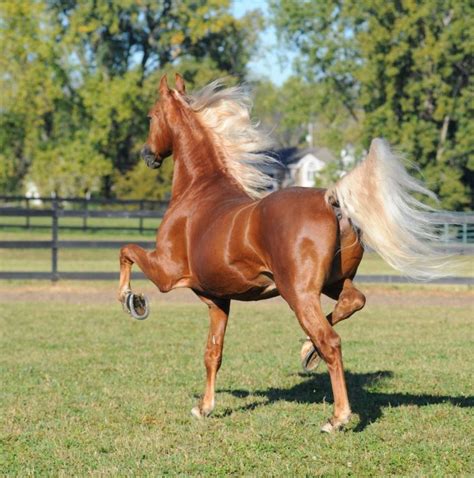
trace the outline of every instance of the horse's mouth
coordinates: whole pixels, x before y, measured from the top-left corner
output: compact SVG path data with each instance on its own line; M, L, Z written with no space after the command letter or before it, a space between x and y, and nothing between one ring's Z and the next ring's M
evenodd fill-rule
M156 155L152 154L147 154L149 155L144 155L143 158L147 166L152 169L156 169L159 168L162 164L164 158L160 156L157 157Z
M166 151L160 154L154 153L148 148L146 150L142 150L141 155L145 162L148 167L152 169L156 169L160 167L165 159L172 154L171 150Z

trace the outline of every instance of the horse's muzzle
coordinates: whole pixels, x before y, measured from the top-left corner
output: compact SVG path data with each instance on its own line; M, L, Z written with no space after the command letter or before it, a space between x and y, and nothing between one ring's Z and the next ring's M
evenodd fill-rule
M147 166L153 169L159 168L162 164L163 158L158 155L154 154L151 150L148 145L145 145L142 149L140 153L140 154L142 158L145 162Z

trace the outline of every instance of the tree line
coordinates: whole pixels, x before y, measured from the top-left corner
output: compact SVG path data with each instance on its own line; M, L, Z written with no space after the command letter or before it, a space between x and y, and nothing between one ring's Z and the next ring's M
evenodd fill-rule
M168 160L158 172L145 169L137 154L148 133L147 111L155 99L158 77L165 72L179 71L193 89L221 76L233 82L249 81L255 92L255 116L274 134L280 146L304 146L310 124L316 145L329 147L338 157L342 149L349 147L360 157L374 136L382 136L405 152L429 187L439 195L443 208L461 210L473 207L474 170L474 93L472 82L474 39L473 2L446 0L398 0L386 3L379 0L269 0L270 17L265 18L258 9L236 19L228 0L4 0L0 6L0 92L0 190L4 193L22 193L29 182L36 184L42 194L78 195L91 194L128 198L164 198L169 191L173 163ZM280 42L295 53L294 75L279 87L268 79L251 77L247 66L252 55L258 54L258 34L271 24L276 28Z

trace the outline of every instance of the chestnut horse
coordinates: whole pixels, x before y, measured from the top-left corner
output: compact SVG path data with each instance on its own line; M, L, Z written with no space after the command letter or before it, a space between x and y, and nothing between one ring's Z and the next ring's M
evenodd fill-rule
M156 250L149 252L132 243L121 249L119 299L136 318L144 318L148 313L148 305L142 296L132 293L130 283L131 266L135 263L163 293L181 287L191 288L209 308L210 326L204 358L207 375L204 397L192 411L197 418L208 416L214 408L216 375L221 365L223 347L231 300L262 300L280 295L289 304L310 341L305 350L307 357L318 355L327 363L334 399L333 415L321 430L328 432L336 430L348 422L351 413L344 376L340 338L333 326L364 307L365 297L352 283L367 244L398 269L411 276L430 278L438 273L432 259L430 219L422 204L409 195L410 190L432 195L407 174L400 161L382 140L374 140L366 159L328 190L308 188L290 188L264 195L268 178L254 166L272 160L260 153L268 148L268 138L253 125L249 117L250 105L245 91L238 87L224 89L218 81L212 83L196 94L188 95L182 78L176 74L176 89L169 89L165 75L159 85L160 98L149 112L150 124L148 140L141 153L148 166L156 169L168 155L173 155L174 170L171 201L157 233ZM320 306L321 293L337 300L334 309L327 317Z

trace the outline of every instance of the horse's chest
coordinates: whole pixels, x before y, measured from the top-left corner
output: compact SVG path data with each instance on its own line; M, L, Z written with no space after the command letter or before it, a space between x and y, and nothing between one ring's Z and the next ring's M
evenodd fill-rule
M214 221L207 216L203 217L197 214L180 218L172 216L161 225L157 240L157 251L167 271L167 281L171 288L178 287L190 287L220 296L246 293L251 290L253 294L268 293L274 286L272 280L262 274L266 269L252 241L247 236L243 213L239 218L222 215Z

